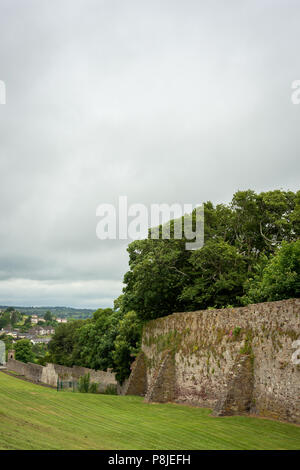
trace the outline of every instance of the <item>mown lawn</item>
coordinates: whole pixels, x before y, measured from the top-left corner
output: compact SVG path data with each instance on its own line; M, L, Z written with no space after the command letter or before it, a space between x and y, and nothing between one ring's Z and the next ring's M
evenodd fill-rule
M214 418L210 416L210 410L170 404L159 405L145 404L141 397L97 395L61 392L25 382L19 379L0 373L0 449L165 449L300 449L300 426L262 419L243 417Z

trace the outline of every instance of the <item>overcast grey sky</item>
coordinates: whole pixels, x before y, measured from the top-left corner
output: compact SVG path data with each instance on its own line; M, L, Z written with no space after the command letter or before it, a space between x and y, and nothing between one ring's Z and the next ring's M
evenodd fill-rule
M0 304L21 305L63 305L94 308L112 305L112 300L121 293L123 276L127 268L126 241L101 241L96 238L96 207L101 203L116 203L120 195L127 195L130 203L198 203L203 201L228 202L236 190L251 188L259 192L278 188L299 190L300 106L291 104L291 83L300 77L300 0L217 0L0 0L0 79L7 84L7 104L0 106L0 200L1 210L0 233Z

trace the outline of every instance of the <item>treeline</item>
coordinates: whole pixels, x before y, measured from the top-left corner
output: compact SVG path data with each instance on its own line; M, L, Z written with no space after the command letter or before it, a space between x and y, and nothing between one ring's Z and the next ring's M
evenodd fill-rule
M170 314L175 311L183 311L244 305L251 303L284 299L300 295L300 192L282 191L278 190L257 194L252 190L237 192L229 205L221 204L214 206L210 201L204 205L205 223L204 227L205 241L203 248L191 252L185 249L186 239L149 239L135 241L128 246L129 258L129 271L125 274L123 295L116 300L114 309L99 309L90 319L59 326L49 346L52 361L67 365L76 364L97 369L114 368L120 381L129 375L131 362L139 347L143 322Z
M5 310L0 312L0 331L2 328L9 327L7 326L13 327L19 323L22 319L23 317L21 313L13 307L7 307Z
M125 312L116 305L116 309L98 309L93 315L92 319L72 321L69 323L60 325L56 328L54 336L48 346L48 351L47 355L48 361L68 366L79 365L97 370L105 370L112 367L117 374L117 379L121 382L130 374L130 365L139 348L141 335L142 324L135 312Z
M37 315L40 317L44 317L45 314L50 311L54 317L69 318L75 318L73 319L82 318L87 318L92 316L93 310L91 309L82 309L70 307L32 307L16 306L14 308L24 315ZM0 309L6 309L6 306L0 306Z

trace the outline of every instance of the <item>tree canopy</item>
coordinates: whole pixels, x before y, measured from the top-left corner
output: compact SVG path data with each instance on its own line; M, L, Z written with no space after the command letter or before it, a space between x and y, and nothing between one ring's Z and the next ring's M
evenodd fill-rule
M230 205L220 204L215 207L210 200L204 204L205 223L204 228L205 243L202 248L194 251L185 250L185 239L158 240L148 239L135 241L128 246L129 260L129 270L124 277L125 286L123 300L125 311L134 310L142 321L163 316L179 310L202 309L209 307L237 306L243 304L255 272L265 261L275 255L282 243L294 242L299 238L300 228L300 191L296 192L277 190L256 194L253 190L235 192ZM296 288L293 295L300 295Z
M214 205L209 201L204 204L205 223L204 228L205 243L201 249L190 251L185 249L186 238L174 239L172 232L175 223L171 220L171 239L148 239L135 241L128 245L129 269L125 276L123 294L115 301L113 309L98 309L91 319L74 321L59 325L49 346L51 361L70 366L75 364L97 369L113 368L119 381L123 381L130 374L130 365L140 346L142 327L146 321L181 311L244 305L248 303L283 299L300 296L300 192L283 191L277 190L257 194L252 190L236 192L230 203ZM157 232L162 233L162 226ZM194 211L193 224L196 216Z

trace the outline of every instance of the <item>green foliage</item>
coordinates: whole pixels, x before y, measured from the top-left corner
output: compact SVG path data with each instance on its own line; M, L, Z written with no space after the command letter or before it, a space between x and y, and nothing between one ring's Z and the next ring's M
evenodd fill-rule
M51 362L68 366L74 365L73 355L76 342L76 331L80 329L81 326L85 324L85 321L81 320L69 322L65 324L61 324L56 328L55 333L48 345L48 349L51 357Z
M108 395L117 395L117 388L116 386L111 384L112 385L108 385L104 390L104 391L101 392L101 394Z
M246 293L243 299L244 304L268 301L272 301L296 297L300 297L300 240L289 243L285 242L278 248L275 255L269 259L264 258L262 265L257 268L256 275L245 283Z
M129 312L124 316L123 307L120 303L117 311L110 309L98 309L93 315L92 319L70 322L66 324L62 324L57 327L54 335L48 346L50 361L47 361L69 366L78 365L97 370L105 370L108 368L115 370L118 380L122 382L130 373L130 364L137 353L139 349L141 336L142 325L135 312Z
M137 240L128 245L129 261L129 271L125 274L123 294L114 302L114 309L98 309L90 319L59 325L49 347L51 361L68 366L79 365L94 369L113 368L120 383L130 374L130 364L140 348L142 325L146 321L181 311L233 307L256 301L275 300L299 296L299 258L300 208L300 190L296 193L278 190L257 194L253 190L235 192L230 205L220 204L215 206L209 201L204 205L205 219L204 231L205 241L203 248L193 251L185 250L186 238L174 239L174 221L170 221L171 239L161 239L163 226L157 228L160 239L155 239ZM237 326L232 333L236 339L241 333ZM192 217L194 226L196 214L194 210Z
M10 322L12 326L14 326L19 322L21 321L23 316L22 315L19 311L15 310L14 309L11 313Z
M238 326L234 328L232 333L235 338L236 338L240 335L241 329L242 328Z
M22 314L18 311L13 308L13 307L9 307L2 313L0 313L0 329L5 327L10 326L14 327L16 324L22 320Z
M22 306L16 308L21 314L25 315L29 315L31 316L35 314L40 317L44 317L47 312L51 313L53 317L59 317L77 319L81 319L90 318L94 310L88 309L82 309L67 307L20 307ZM12 311L16 309L13 307L9 307L5 310ZM0 305L0 309L4 309Z
M26 318L25 319L24 324L19 327L19 331L22 332L28 332L31 327L32 327L31 320L31 316L30 316Z
M98 393L98 384L96 383L90 383L89 389L89 393L94 393L94 394Z
M128 246L130 271L125 274L124 279L126 286L124 290L123 303L125 311L129 311L133 310L137 312L141 320L145 320L152 319L169 314L172 310L181 309L182 303L179 298L180 293L188 281L189 277L187 273L183 269L188 256L185 246L184 240L158 240L146 239L133 242Z
M243 285L247 276L247 265L242 255L238 252L237 248L220 239L211 239L199 250L193 251L190 257L189 261L193 268L193 272L191 285L184 287L180 298L186 301L188 310L195 309L199 306L204 309L210 306L221 308L231 299L235 299L235 304L237 304L237 299L243 292Z
M79 378L78 385L78 391L81 393L98 393L98 384L96 383L91 383L90 380L90 375L89 373Z
M44 366L48 362L50 362L50 358L49 354L47 350L47 345L42 343L32 344L32 351L34 355L34 362Z
M81 393L88 393L90 388L90 375L89 373L79 378L78 385L78 391Z
M126 377L128 377L130 373L130 365L134 356L136 356L139 351L142 327L141 322L134 311L130 311L120 321L118 327L118 334L114 343L114 353L113 351L114 368L117 380L122 383Z
M46 364L51 362L51 357L48 351L46 351L42 354L37 354L35 358L35 362L40 365L45 366L46 366Z
M248 282L256 276L258 270L262 270L265 259L270 259L277 251L281 243L297 241L300 231L300 190L296 193L278 190L257 194L253 190L235 192L230 205L219 204L215 208L210 201L204 204L205 222L204 228L205 236L205 245L200 250L190 251L185 250L185 239L155 240L151 239L135 241L129 245L129 270L124 277L125 288L122 298L123 312L134 310L141 321L158 318L175 312L213 307L221 308L227 305L238 306L244 303ZM290 274L288 280L276 298L295 295L296 291L294 287L284 290L294 282L294 274ZM192 219L195 221L195 212ZM171 227L175 224L172 220ZM158 233L162 232L161 226Z
M34 354L32 349L32 345L30 341L26 339L18 340L15 344L16 360L18 360L25 363L34 361Z
M98 309L94 314L92 319L84 322L80 328L78 328L74 337L74 348L71 356L73 364L81 365L90 368L104 370L114 367L113 353L114 349L114 343L118 333L118 328L119 322L122 317L122 313L119 311L116 312L109 308L107 309Z
M10 325L10 312L4 312L0 317L0 327L1 329L6 327L6 326Z
M52 313L48 310L45 314L44 316L44 320L47 322L51 322L53 318L53 317Z
M16 309L14 307L10 306L6 308L5 312L9 312L10 313L14 311Z
M3 334L0 333L0 340L4 342L5 343L6 355L6 361L8 356L8 351L9 349L13 349L13 340L11 336Z

